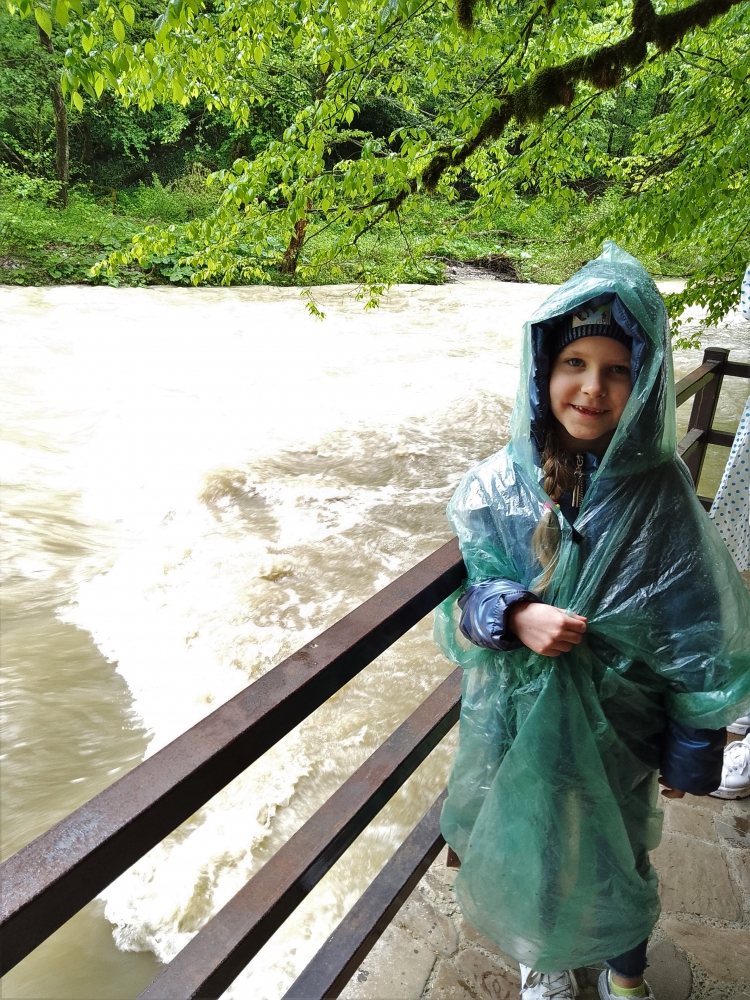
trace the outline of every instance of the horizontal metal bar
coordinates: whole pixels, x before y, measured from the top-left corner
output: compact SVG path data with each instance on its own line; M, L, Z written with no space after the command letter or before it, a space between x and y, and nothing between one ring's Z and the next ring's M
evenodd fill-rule
M686 433L677 446L677 453L684 461L703 440L708 444L716 445L726 447L732 447L734 441L735 435L729 432L714 430L702 430L699 428L693 428Z
M679 407L698 391L703 388L721 373L723 361L708 361L703 364L679 381L675 386L676 404Z
M746 363L731 362L727 361L724 366L724 375L726 376L744 378L750 378L750 364Z
M707 432L698 428L692 428L681 440L677 446L677 454L684 460L687 458L706 436Z
M282 1000L334 1000L341 992L422 877L445 843L440 832L440 814L448 791L444 791L327 940L284 996Z
M187 1000L219 997L268 940L456 722L459 714L461 693L461 668L456 669L324 804L182 950L141 995L139 1000Z
M734 442L735 437L734 433L710 429L706 434L706 440L708 444L731 448Z
M181 736L0 865L2 892L0 915L1 950L0 976L6 973L97 894L303 720L459 586L466 572L454 538Z

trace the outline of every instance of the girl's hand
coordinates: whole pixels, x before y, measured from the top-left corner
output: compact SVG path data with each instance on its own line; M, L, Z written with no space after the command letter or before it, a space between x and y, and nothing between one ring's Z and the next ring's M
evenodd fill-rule
M665 781L661 775L659 777L659 782L662 787L661 794L664 797L672 799L680 798L684 797L685 792L672 786Z
M543 603L527 602L516 602L508 611L510 629L525 646L542 655L556 657L561 653L570 651L573 645L580 643L587 626L585 617L575 614L570 615L559 609Z

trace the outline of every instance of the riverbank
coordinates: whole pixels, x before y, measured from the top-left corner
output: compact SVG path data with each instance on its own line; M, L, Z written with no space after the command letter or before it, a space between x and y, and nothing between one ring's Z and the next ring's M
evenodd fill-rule
M206 172L194 171L170 183L153 182L119 190L78 185L71 190L68 209L57 208L46 184L7 172L0 175L0 284L19 285L109 284L140 287L154 285L191 286L192 270L180 260L191 248L189 238L182 239L176 252L155 255L139 265L132 264L109 275L91 277L91 268L114 251L127 247L132 237L148 226L175 227L180 234L191 221L206 218L217 205L217 190L205 186ZM607 206L600 198L581 207L575 234L560 230L559 221L549 209L518 198L490 218L473 219L474 201L425 198L407 216L382 223L376 231L362 235L355 257L342 261L339 274L328 268L315 283L321 286L348 280L356 285L364 269L387 284L406 259L414 261L407 279L426 284L475 279L545 283L561 283L600 250L599 240L586 234ZM269 267L273 285L287 287L298 283L279 269L286 244L280 232L278 241L271 239L262 265ZM691 262L676 260L667 251L643 260L655 275L679 278ZM333 225L317 240L330 243L339 235Z
M661 845L651 856L659 875L663 912L650 944L648 979L657 1000L750 1000L750 798L732 802L688 795L682 800L665 801L665 830ZM452 888L457 872L446 867L444 849L341 995L342 1000L515 1000L519 991L518 965L463 919ZM597 1000L597 977L603 965L576 971L582 1000Z

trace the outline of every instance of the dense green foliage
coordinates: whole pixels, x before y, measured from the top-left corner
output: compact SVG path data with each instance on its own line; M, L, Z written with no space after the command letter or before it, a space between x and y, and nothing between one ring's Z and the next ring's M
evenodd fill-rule
M211 170L229 166L240 155L252 155L281 134L294 115L278 103L263 108L249 127L236 127L230 114L224 110L208 111L201 100L186 105L160 102L148 111L127 107L107 90L96 101L87 101L80 110L72 104L68 111L70 130L71 181L87 183L95 191L125 190L141 182L150 183L155 172L164 183L175 180L199 164ZM51 33L56 55L50 57L39 45L36 21L11 16L5 6L0 4L0 157L7 165L33 176L54 178L53 114L48 92L50 79L62 73L63 55L69 39L56 22ZM142 4L137 22L146 37L152 30L155 11Z
M164 227L208 215L217 203L213 192L205 188L203 175L197 171L163 185L155 175L152 184L116 191L116 200L98 189L94 195L83 185L74 186L67 211L53 205L56 183L27 177L0 169L0 266L6 282L22 284L74 283L91 281L90 270L102 258L129 245L131 238L149 224ZM371 277L385 285L395 273L404 273L404 259L415 259L414 280L431 283L443 281L446 261L468 262L508 280L527 280L553 284L564 280L599 249L595 236L578 243L555 233L557 219L552 209L537 206L530 214L529 203L519 198L507 209L496 214L495 226L476 229L466 222L474 202L430 198L421 200L420 209L407 219L387 221L361 238L359 251ZM190 283L192 271L182 263L179 242L172 252L148 257L143 266L131 265L100 274L95 280L116 284ZM341 274L319 275L321 285L342 280L358 283L363 277L357 260L341 263ZM298 277L272 270L272 281L281 284L299 283ZM600 208L593 202L584 218L584 230L588 231ZM665 260L655 257L649 261L654 273L664 273ZM271 250L277 261L285 249L281 241ZM672 261L670 274L678 274L681 268ZM337 236L333 229L324 235L331 241ZM421 252L428 247L431 257Z
M389 280L438 280L437 257L509 252L527 275L550 277L544 260L554 256L559 271L593 254L604 236L617 237L661 273L682 273L691 280L678 305L700 300L715 320L736 298L750 246L747 206L750 127L750 4L731 0L699 0L685 7L663 2L655 12L649 1L502 2L473 9L473 29L457 26L453 6L440 0L173 0L153 21L157 7L108 0L19 0L20 13L32 14L40 28L53 34L56 52L69 48L62 62L62 87L70 102L73 179L112 188L149 180L173 181L188 170L214 170L204 203L186 218L146 210L137 217L151 222L96 269L101 277L138 273L168 275L174 281L357 281L374 290ZM3 118L3 142L27 169L44 174L43 126ZM532 247L527 233L544 227L544 238ZM15 45L31 17L13 24ZM120 195L120 208L131 212L136 202ZM513 226L514 241L495 232Z

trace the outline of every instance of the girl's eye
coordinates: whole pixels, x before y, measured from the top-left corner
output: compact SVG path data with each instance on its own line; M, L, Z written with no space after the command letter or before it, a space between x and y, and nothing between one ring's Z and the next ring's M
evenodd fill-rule
M629 367L622 365L616 365L612 367L613 373L619 375L625 374L630 375L630 371Z
M583 360L579 358L573 358L567 359L566 363L572 367L581 367L585 364Z

